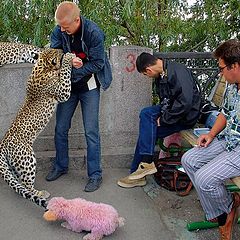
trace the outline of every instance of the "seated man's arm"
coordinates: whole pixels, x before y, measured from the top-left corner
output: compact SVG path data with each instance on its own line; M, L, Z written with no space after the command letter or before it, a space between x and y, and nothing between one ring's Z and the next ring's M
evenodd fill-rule
M171 91L173 95L173 102L170 108L166 109L162 115L160 121L160 125L169 124L175 124L179 122L187 116L191 111L191 116L188 116L189 120L192 117L193 119L197 119L199 111L200 103L200 94L197 89L195 81L193 78L191 71L182 65L177 65L173 71L169 71L168 75L168 79L172 87ZM190 124L187 121L186 124Z
M217 134L221 132L225 127L227 122L225 117L224 114L220 113L217 118L213 126L208 134L204 134L199 137L197 141L198 146L205 147L206 147L210 144Z

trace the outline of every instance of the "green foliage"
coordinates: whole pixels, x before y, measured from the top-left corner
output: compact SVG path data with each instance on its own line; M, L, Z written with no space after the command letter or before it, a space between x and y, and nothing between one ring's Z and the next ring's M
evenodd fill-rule
M117 45L133 45L146 46L152 48L156 51L199 51L212 50L221 42L232 37L236 37L240 38L240 7L239 0L197 0L193 6L189 6L186 0L100 0L96 1L92 0L83 0L79 1L75 1L80 7L82 15L94 21L103 29L106 34L106 47ZM54 14L56 7L61 1L53 0L5 0L0 2L0 41L18 41L43 46L47 44L49 40L49 36L54 26Z
M21 0L14 1L10 0L5 0L0 2L0 37L1 41L15 41L32 44L39 46L43 46L48 43L49 34L54 25L54 12L57 5L62 1L58 1L50 0L52 1L44 0L29 0L25 1Z
M188 34L188 39L190 39L190 46L196 46L195 49L200 51L205 48L211 50L215 48L219 43L230 38L240 38L240 31L239 33L240 25L240 5L239 0L200 0L193 6L190 9L192 16L189 20L190 24L191 22L190 34ZM189 42L184 43L187 49L189 45ZM197 46L201 41L203 43L199 46Z

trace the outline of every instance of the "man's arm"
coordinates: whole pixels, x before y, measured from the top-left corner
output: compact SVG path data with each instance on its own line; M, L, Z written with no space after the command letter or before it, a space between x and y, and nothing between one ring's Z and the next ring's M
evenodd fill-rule
M225 127L227 122L225 117L223 113L220 113L217 118L212 128L208 134L204 134L199 137L197 142L198 144L198 146L205 147L207 147L212 141L218 133L222 131Z
M100 31L96 31L95 29L95 31L91 33L90 48L89 46L88 53L88 57L89 61L84 64L85 65L74 67L72 69L72 82L76 82L80 81L84 77L95 73L102 69L105 63L104 39L104 34ZM62 34L59 26L56 26L53 31L50 38L50 47L52 48L56 48L63 49L62 40Z
M99 32L96 31L92 33L91 46L88 50L88 55L89 61L84 64L81 68L73 68L72 71L72 81L75 82L81 81L82 78L89 75L96 73L102 69L104 65L105 61L104 44L104 35Z
M174 100L171 107L172 108L166 109L162 115L160 120L160 124L174 124L180 121L187 114L188 114L192 107L193 103L193 99L196 93L195 91L194 93L194 87L195 83L192 75L190 71L184 66L173 66L175 67L174 72L172 69L168 76L168 79L172 85L174 85L173 89L172 90Z

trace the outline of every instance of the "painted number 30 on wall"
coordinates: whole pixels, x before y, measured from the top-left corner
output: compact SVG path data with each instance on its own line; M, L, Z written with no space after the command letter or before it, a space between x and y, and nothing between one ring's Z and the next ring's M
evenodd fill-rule
M127 56L128 66L125 67L127 68L125 68L128 73L129 71L129 73L134 71L136 68L136 56L133 54L128 54Z

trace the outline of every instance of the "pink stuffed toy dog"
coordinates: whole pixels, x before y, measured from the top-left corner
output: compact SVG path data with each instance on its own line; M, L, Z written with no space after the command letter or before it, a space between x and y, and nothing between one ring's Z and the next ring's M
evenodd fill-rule
M115 208L109 205L101 203L96 203L84 200L85 199L78 198L70 200L65 199L62 197L54 197L48 202L47 209L43 216L46 221L66 220L60 225L64 227L75 232L89 231L91 232L83 237L84 240L98 240L102 239L104 235L110 235L115 231L117 227L123 226L125 219L119 216Z

